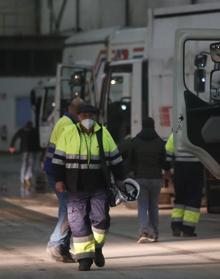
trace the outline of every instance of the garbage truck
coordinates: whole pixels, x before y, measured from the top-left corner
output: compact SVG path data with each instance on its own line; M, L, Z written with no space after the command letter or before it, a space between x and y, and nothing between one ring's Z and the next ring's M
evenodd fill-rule
M205 4L189 5L178 7L149 10L148 15L148 24L145 31L146 36L144 48L144 57L137 59L133 59L112 61L106 65L105 74L100 101L100 108L102 121L106 124L113 135L115 139L119 143L125 139L134 137L142 128L142 121L144 117L150 116L154 117L156 130L161 137L166 140L174 126L173 117L176 106L174 100L176 89L173 85L176 80L177 67L184 67L185 64L180 64L179 60L175 60L175 35L177 30L185 28L215 29L219 28L220 18L220 6L218 3L212 4ZM199 57L205 54L201 51L193 55L198 55L195 63L195 57L187 56L188 67L193 73L190 77L190 83L192 88L196 87L198 92L202 89L196 84L198 84L206 90L207 83L206 79L203 75L203 69L198 63ZM171 197L173 193L172 185L163 190ZM187 51L191 53L190 47ZM208 94L201 94L204 96Z
M75 96L79 96L86 102L98 107L100 102L101 89L105 65L107 61L122 59L138 58L143 57L144 48L146 36L146 28L135 28L135 33L133 28L129 29L124 28L111 28L88 31L75 34L66 40L64 45L62 63L57 66L57 70L56 77L51 78L47 81L42 83L32 90L32 104L36 111L35 95L41 98L40 111L37 117L39 125L40 144L43 149L47 146L51 130L54 124L63 113L66 107L66 103Z

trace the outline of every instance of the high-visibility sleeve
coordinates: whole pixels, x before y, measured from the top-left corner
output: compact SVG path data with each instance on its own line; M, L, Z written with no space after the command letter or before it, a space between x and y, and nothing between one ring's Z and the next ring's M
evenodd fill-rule
M53 158L57 143L59 138L63 132L66 127L70 125L73 125L73 120L68 117L67 115L63 115L56 123L52 131L47 149L44 164L44 170L48 173L49 173L53 174L52 159Z
M66 144L65 133L62 133L57 142L56 147L52 161L53 166L53 170L56 182L57 181L61 181L65 182L65 170L66 152Z
M165 146L166 151L169 153L174 153L174 147L173 136L173 132L169 137Z
M174 147L173 136L173 132L169 137L165 146L166 151L166 155L167 161L173 161L174 159L175 154L174 153Z
M54 128L51 134L50 139L50 143L54 144L56 146L58 140L61 135L66 127L73 124L73 122L68 116L64 115L58 120L58 121L54 127Z

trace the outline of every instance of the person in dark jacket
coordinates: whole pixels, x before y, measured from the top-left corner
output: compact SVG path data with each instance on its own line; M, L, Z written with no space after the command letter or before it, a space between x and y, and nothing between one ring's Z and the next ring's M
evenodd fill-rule
M21 185L20 189L20 193L22 197L26 197L30 196L31 192L31 180L33 173L33 166L35 162L34 161L36 157L35 155L39 148L38 138L37 131L33 126L32 122L28 121L25 125L25 126L19 129L12 138L9 150L10 153L14 153L16 150L15 145L17 140L20 140L20 150L22 154L22 160L20 176Z
M138 243L154 242L158 240L159 233L158 226L158 202L160 191L162 184L162 169L164 169L168 177L169 173L170 165L166 160L165 142L159 137L154 128L154 120L148 116L143 122L143 130L133 138L130 145L128 159L129 170L133 172L134 177L140 186L140 194L138 200L138 209L139 231Z

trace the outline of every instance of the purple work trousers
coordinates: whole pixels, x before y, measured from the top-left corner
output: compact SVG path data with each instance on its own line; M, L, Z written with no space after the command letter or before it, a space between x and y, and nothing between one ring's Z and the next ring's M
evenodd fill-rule
M68 220L72 233L73 237L82 237L90 235L92 232L92 227L102 230L108 230L110 225L109 206L108 196L106 191L102 190L103 191L98 191L93 193L83 192L69 193L68 201L67 205L68 211Z

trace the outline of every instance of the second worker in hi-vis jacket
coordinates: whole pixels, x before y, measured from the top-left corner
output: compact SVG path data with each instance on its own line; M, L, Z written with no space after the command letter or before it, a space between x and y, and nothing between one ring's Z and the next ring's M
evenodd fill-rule
M168 158L173 159L174 163L174 179L175 201L174 207L171 214L171 228L174 236L198 236L195 232L196 226L199 221L200 215L200 209L202 196L202 192L204 183L204 168L200 161L190 153L182 152L175 152L173 138L173 134L171 134L166 144L166 151L168 155Z

